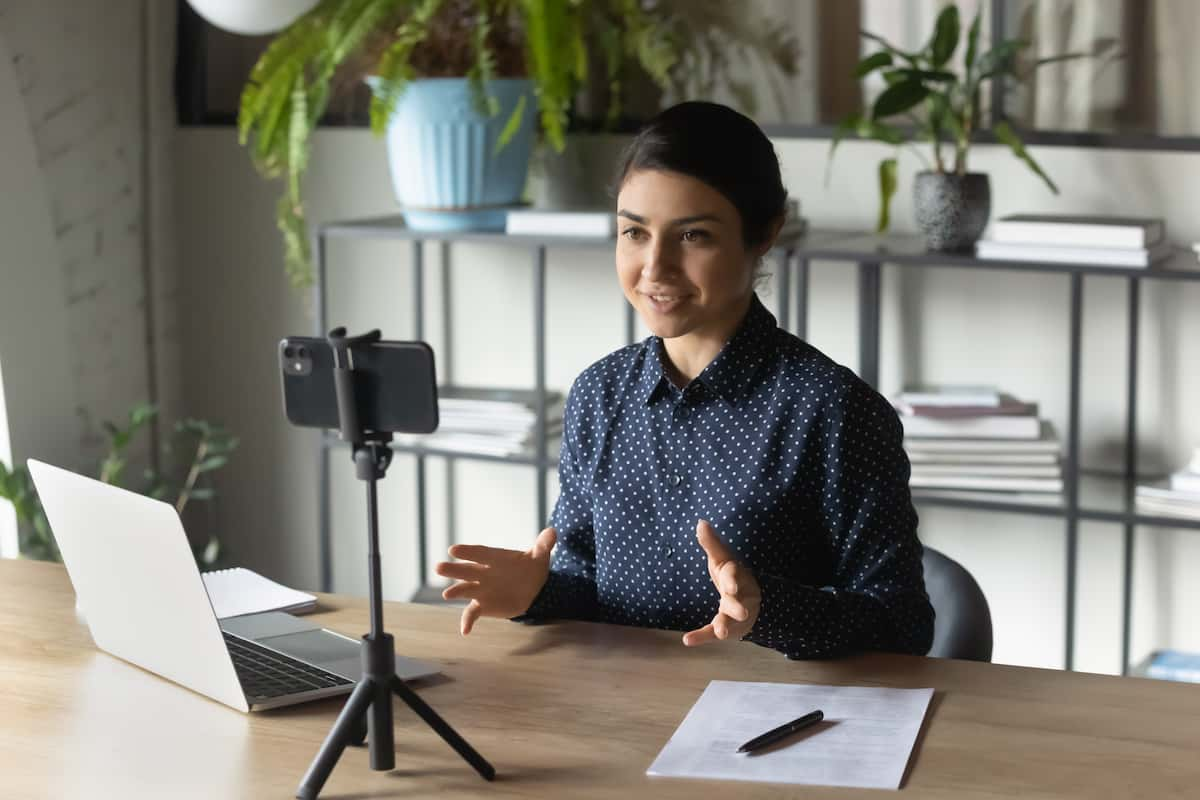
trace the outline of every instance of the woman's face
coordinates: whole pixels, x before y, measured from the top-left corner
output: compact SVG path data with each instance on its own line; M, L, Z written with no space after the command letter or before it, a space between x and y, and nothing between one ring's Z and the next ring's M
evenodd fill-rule
M725 334L739 322L752 289L753 271L758 254L745 250L739 213L726 197L702 181L680 173L644 170L629 173L619 191L617 202L618 243L616 249L616 268L623 292L653 334L665 339L693 333Z

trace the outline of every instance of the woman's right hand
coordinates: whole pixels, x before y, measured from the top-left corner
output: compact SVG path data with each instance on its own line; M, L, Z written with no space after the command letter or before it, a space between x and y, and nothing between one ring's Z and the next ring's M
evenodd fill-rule
M532 547L525 551L461 544L452 545L448 551L450 557L461 560L454 562L439 562L435 568L436 574L458 580L441 593L445 599L469 598L470 602L464 610L461 619L460 630L463 635L469 634L479 616L495 617L508 619L526 613L545 583L549 573L550 555L556 541L555 528L546 528L540 533Z

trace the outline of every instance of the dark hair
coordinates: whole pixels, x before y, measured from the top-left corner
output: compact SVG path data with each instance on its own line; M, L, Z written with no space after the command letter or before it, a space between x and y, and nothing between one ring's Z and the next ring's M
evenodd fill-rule
M761 245L770 234L772 223L785 213L787 196L782 180L778 158L770 140L752 120L729 107L712 102L690 101L675 105L661 112L642 127L623 154L611 191L615 198L629 173L640 170L656 170L680 173L700 180L725 196L737 210L741 218L744 245L749 249Z

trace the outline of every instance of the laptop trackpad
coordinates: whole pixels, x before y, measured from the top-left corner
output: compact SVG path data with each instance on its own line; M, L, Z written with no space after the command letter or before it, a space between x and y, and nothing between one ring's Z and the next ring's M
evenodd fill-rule
M275 636L260 637L256 640L265 646L275 649L351 680L357 680L362 674L360 642L322 629L318 629ZM440 669L435 665L396 655L396 672L402 679L407 680L437 674Z

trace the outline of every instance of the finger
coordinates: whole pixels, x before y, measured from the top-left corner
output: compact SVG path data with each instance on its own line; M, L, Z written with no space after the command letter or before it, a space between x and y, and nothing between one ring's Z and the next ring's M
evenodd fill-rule
M448 600L468 598L476 602L480 588L480 583L469 581L464 581L453 584L442 591L443 598Z
M478 545L456 544L447 549L452 558L487 564L493 563L509 551L504 549Z
M710 523L702 519L697 522L696 530L698 541L717 569L726 562L735 559L734 555L720 538Z
M749 617L749 611L747 607L736 599L727 595L723 595L720 600L719 611L733 620L740 622L746 621Z
M435 567L435 573L441 576L463 580L478 581L489 571L489 567L475 563L465 562L439 562Z
M720 640L724 640L728 639L735 624L734 620L724 613L718 612L711 623L715 636Z
M719 568L717 579L715 583L720 591L724 594L733 595L737 595L739 586L737 579L737 573L738 563L735 561L727 561Z
M464 609L461 619L460 627L460 631L463 636L469 635L476 621L479 617L481 613L481 606L477 600L472 600Z
M717 639L711 623L701 628L685 633L683 637L683 642L685 646L691 647L718 640Z
M556 530L551 526L542 530L535 541L532 552L535 557L543 557L549 554L555 544L557 536Z

